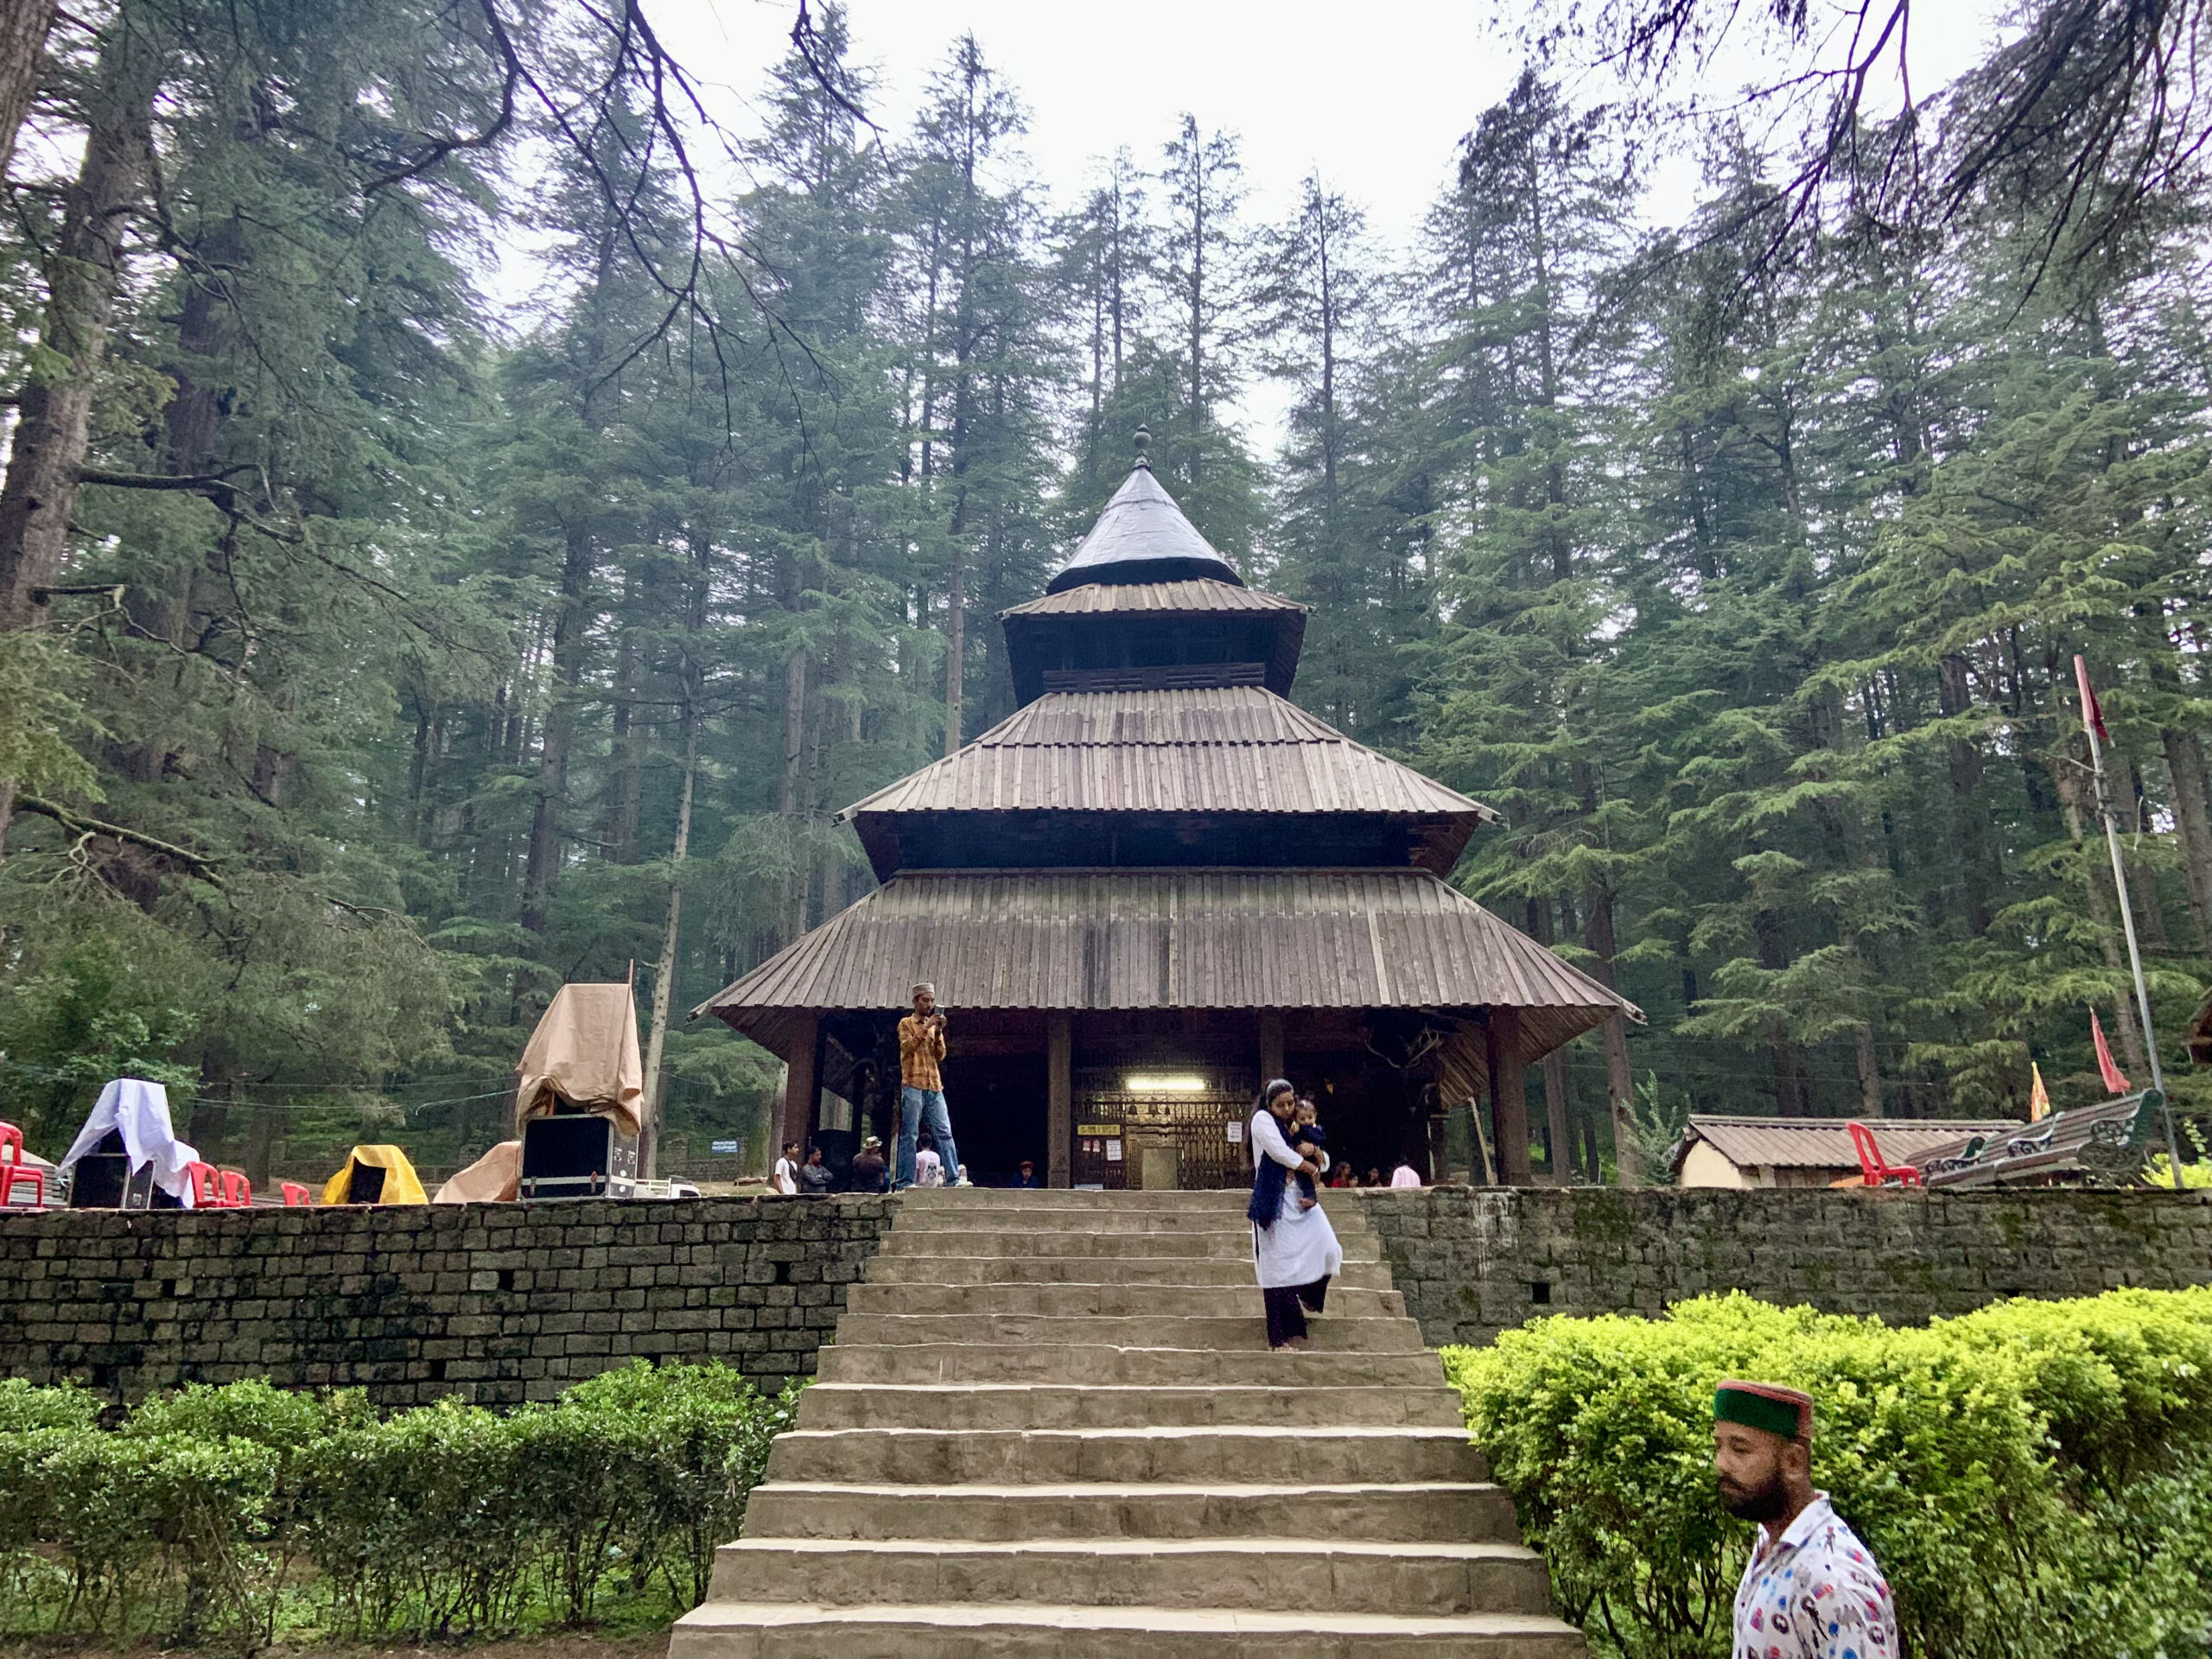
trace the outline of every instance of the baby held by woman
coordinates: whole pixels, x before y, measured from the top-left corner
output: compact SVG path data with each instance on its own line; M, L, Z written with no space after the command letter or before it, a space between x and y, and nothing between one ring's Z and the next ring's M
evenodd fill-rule
M1319 1163L1325 1155L1326 1134L1318 1122L1318 1109L1311 1098L1300 1096L1287 1139L1300 1157ZM1315 1177L1301 1171L1294 1176L1300 1190L1299 1205L1301 1210L1311 1210L1319 1204Z

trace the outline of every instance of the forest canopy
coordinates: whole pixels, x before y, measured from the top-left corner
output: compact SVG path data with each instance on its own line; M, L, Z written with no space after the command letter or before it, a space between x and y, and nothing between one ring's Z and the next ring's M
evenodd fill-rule
M1251 208L1236 139L1197 111L1067 179L1042 179L1023 153L1024 101L973 36L950 41L912 122L893 122L837 9L808 7L742 130L718 124L636 6L108 0L0 22L0 302L7 467L0 494L0 1115L58 1154L100 1081L124 1071L168 1081L202 1149L266 1179L367 1133L450 1168L497 1135L504 1076L556 985L636 971L671 1136L761 1139L773 1058L684 1012L867 889L873 878L836 810L984 731L1014 706L995 615L1037 594L1125 473L1141 424L1165 485L1249 580L1313 607L1296 701L1499 810L1452 879L1647 1011L1629 1044L1643 1130L1656 1149L1686 1111L2024 1116L2032 1061L2062 1102L2097 1096L2092 1007L2133 1074L2145 1065L2073 685L2081 652L2102 696L2134 913L2173 1086L2201 1103L2176 1040L2212 976L2212 800L2206 777L2208 343L2200 112L2171 92L2207 31L2202 7L2047 0L1949 96L1891 115L1828 99L1806 136L1719 107L1682 127L1704 182L1683 223L1647 219L1648 103L1598 101L1545 50L1451 154L1404 157L1438 182L1414 244L1393 245L1319 172L1280 218ZM2065 27L2082 53L2149 41L2100 127L1979 122ZM1604 1179L1617 1161L1596 1039L1545 1071L1575 1130L1548 1167ZM1635 73L1696 40L1696 6L1621 5L1593 14ZM1279 442L1238 417L1262 383L1288 397Z

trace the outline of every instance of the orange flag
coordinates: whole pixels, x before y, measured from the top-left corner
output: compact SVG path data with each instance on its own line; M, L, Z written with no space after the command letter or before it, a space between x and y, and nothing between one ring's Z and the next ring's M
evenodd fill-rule
M2031 1061L2031 1092L2030 1104L2031 1122L2037 1122L2050 1113L2051 1104L2045 1084L2040 1074L2039 1065Z
M2091 1015L2094 1047L2103 1081L2109 1093L2117 1096L2131 1092L2132 1085L2128 1078L2117 1066L2094 1009L2091 1007Z

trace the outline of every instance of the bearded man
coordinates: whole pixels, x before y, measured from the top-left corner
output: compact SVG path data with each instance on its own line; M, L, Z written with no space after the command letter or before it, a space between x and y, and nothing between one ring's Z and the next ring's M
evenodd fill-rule
M1733 1516L1759 1523L1757 1543L1735 1597L1732 1659L1896 1659L1899 1648L1891 1593L1872 1554L1810 1482L1809 1464L1815 1402L1799 1390L1760 1382L1732 1381L1720 1383L1714 1398L1714 1465L1721 1503Z

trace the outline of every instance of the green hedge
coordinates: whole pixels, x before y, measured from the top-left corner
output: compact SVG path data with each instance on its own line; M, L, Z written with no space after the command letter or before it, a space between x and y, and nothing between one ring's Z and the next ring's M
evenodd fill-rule
M1688 1659L1726 1650L1732 1595L1752 1531L1719 1508L1710 1469L1712 1389L1725 1376L1749 1376L1808 1389L1820 1402L1813 1478L1875 1551L1895 1591L1906 1652L1934 1659L2147 1659L2207 1652L2212 1634L2212 1288L2172 1293L2123 1290L2075 1301L2010 1301L1918 1329L1766 1306L1741 1294L1685 1302L1655 1321L1624 1316L1548 1319L1501 1336L1492 1348L1445 1351L1471 1431L1517 1504L1529 1539L1546 1552L1562 1610L1630 1659Z
M640 1361L572 1388L556 1402L503 1414L450 1402L380 1418L359 1394L295 1395L258 1382L188 1389L119 1414L84 1390L0 1381L0 1633L61 1631L257 1647L283 1631L313 1630L356 1639L442 1637L597 1621L613 1602L631 1617L664 1618L703 1599L716 1546L736 1535L747 1494L762 1475L770 1440L792 1420L797 1388L767 1397L720 1365L653 1367Z

